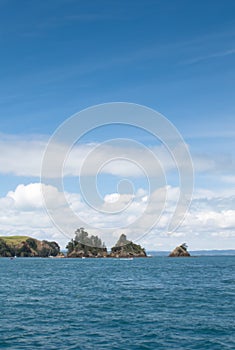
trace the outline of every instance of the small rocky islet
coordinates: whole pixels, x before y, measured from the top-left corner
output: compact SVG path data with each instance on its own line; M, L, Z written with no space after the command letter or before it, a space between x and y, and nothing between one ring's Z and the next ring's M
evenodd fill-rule
M191 256L187 250L187 248L188 248L186 243L185 243L181 244L182 245L176 247L169 255L169 257L189 257Z
M142 246L136 244L131 241L127 240L127 238L125 234L122 234L117 242L114 247L111 248L111 250L110 257L121 258L141 257L147 257L147 255L145 249L141 247Z

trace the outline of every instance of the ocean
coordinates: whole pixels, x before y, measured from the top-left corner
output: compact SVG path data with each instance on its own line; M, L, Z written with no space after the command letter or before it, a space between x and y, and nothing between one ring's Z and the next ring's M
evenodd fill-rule
M0 349L79 349L139 350L144 349L235 349L235 256L202 256L193 258L170 258L164 257L142 258L130 260L110 259L48 259L32 258L0 259Z

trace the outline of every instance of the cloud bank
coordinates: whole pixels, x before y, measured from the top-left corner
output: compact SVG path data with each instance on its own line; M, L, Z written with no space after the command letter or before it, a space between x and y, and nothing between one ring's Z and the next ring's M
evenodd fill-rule
M82 143L74 146L64 162L63 176L95 175L98 171L92 164L100 162L105 164L99 172L119 176L124 176L141 177L145 176L142 169L138 167L138 163L142 164L143 169L148 169L150 176L157 176L162 167L165 173L175 170L176 164L164 146L151 146L147 149L140 152L138 148L134 147L118 147L117 144L102 145L95 143ZM6 175L11 174L15 176L36 177L40 177L43 157L48 141L47 137L18 137L6 135L1 135L0 142L0 174ZM233 156L225 154L199 154L193 153L192 155L195 171L199 173L206 173L211 172L224 175L225 182L231 179L232 173L235 169L235 160ZM65 147L62 143L53 145L52 159L56 159ZM181 145L178 145L177 153L179 163L184 165L184 159L180 156ZM53 163L48 173L51 178L57 176L53 169ZM154 165L152 155L157 159L159 166ZM89 156L89 166L84 167L84 162Z
M121 198L121 202L126 203L131 199L132 203L129 210L125 210L116 215L108 215L96 212L85 204L80 194L66 192L66 198L71 209L77 214L78 218L76 223L68 221L70 216L66 216L67 205L62 194L55 187L32 183L27 185L19 184L14 191L9 191L5 197L0 198L0 218L1 234L9 235L18 234L31 235L40 239L56 240L64 247L73 235L74 231L79 226L79 218L97 227L91 233L99 234L102 238L106 238L106 244L113 244L121 232L127 233L130 238L140 236L139 242L145 245L146 249L171 249L174 245L187 240L191 245L190 249L201 249L206 247L211 248L231 248L231 242L235 242L235 191L228 196L221 193L201 190L196 192L190 209L184 221L177 231L169 234L166 229L179 195L179 188L167 186L167 200L165 209L156 226L145 236L141 238L141 231L146 223L136 226L134 234L128 230L128 223L135 223L137 217L141 216L146 207L147 194L145 190L140 189L132 196L125 194L110 193L104 197L103 208L111 203L115 204L116 200ZM49 195L59 218L65 222L71 230L71 237L65 236L53 225L44 208L41 191L41 185ZM117 226L113 231L112 237L103 237L102 236L102 227L110 227ZM156 193L155 201L156 209L161 201L161 188ZM148 212L147 218L151 221L156 212Z

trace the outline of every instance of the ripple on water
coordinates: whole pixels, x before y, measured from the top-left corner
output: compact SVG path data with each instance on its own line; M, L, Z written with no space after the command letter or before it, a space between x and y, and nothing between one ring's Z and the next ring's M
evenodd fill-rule
M235 349L234 332L234 319L235 307L234 303L235 257L200 257L193 259L169 259L160 257L149 259L135 259L131 261L120 261L113 259L87 259L83 261L79 259L0 259L0 276L1 280L0 291L0 348L11 349L91 349L153 349L231 349Z

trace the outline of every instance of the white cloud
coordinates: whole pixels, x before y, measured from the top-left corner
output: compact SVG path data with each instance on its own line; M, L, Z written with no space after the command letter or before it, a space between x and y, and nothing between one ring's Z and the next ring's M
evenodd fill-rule
M64 163L63 174L59 174L59 176L78 176L95 175L98 173L102 173L125 177L158 177L163 179L163 174L167 174L171 171L176 171L176 165L168 151L164 146L140 147L127 145L124 147L119 146L114 139L114 144L97 144L91 143L75 145L71 150ZM1 135L0 144L0 174L11 174L17 176L40 177L43 156L48 142L48 138L39 136L29 137L18 137L6 135ZM193 154L193 163L195 171L206 174L220 174L222 181L235 183L233 175L235 163L234 158L227 155L197 154ZM52 178L57 176L56 168L57 162L61 154L65 152L66 146L62 144L54 144L51 150L50 161L47 165L47 175ZM175 150L180 165L184 165L184 158L181 152L182 145L179 145ZM232 173L229 176L228 172Z
M8 198L12 199L14 208L21 210L30 210L40 208L43 206L41 192L41 185L37 183L38 184L30 184L26 186L22 184L17 186L17 188L13 191L9 191L7 195Z
M70 206L78 215L75 221L65 204L64 197L57 189L47 185L43 187L50 199L51 208L56 212L54 217L59 225L63 223L70 232L70 236L64 236L51 221L44 209L41 196L41 186L38 182L25 185L20 185L13 191L9 191L5 197L0 198L0 220L1 234L22 234L31 235L40 239L57 240L63 247L73 236L74 230L80 226L80 219L94 227L88 232L101 235L102 239L109 245L114 244L120 233L127 233L129 238L139 241L149 249L156 249L160 246L164 249L170 249L172 245L178 244L183 240L187 241L191 249L201 248L202 242L205 248L235 248L235 191L231 191L229 196L225 197L223 193L218 193L205 190L197 190L190 209L183 223L176 232L169 234L167 230L167 226L174 210L180 189L168 186L166 206L156 227L142 238L143 231L156 216L163 203L165 189L160 189L154 193L153 200L154 206L150 209L146 209L148 204L146 191L142 189L137 190L136 195L111 193L104 195L105 200L99 210L105 210L106 206L115 205L115 200L123 205L131 200L131 204L119 213L111 215L104 212L97 212L85 204L79 194L71 193L64 193ZM111 228L117 226L111 230L112 236L103 233L107 227ZM131 229L127 227L132 224ZM138 217L142 220L137 221Z
M235 176L233 175L225 175L227 176L222 176L221 180L226 183L231 184L235 184Z
M111 193L113 194L109 194L105 195L104 200L105 202L110 203L114 203L118 201L120 197L120 194L118 193Z
M12 200L13 207L20 210L27 211L41 209L44 207L42 192L46 193L47 198L51 206L56 207L64 205L63 197L55 187L48 185L37 183L33 183L25 185L22 184L18 185L15 191L8 191L6 198Z
M161 166L166 171L174 169L175 165L168 151L162 146L146 148L141 146L137 147L135 143L131 148L129 143L124 147L118 146L114 139L114 144L78 144L73 147L64 162L63 172L60 176L96 175L99 171L103 173L122 176L135 176L133 177L145 176L143 168L149 176L161 175ZM1 135L0 144L0 174L12 174L18 176L24 176L39 177L41 173L41 169L43 157L48 141L46 137L18 137L6 135ZM46 166L48 177L57 177L56 166L60 157L67 149L66 144L55 144L51 147L49 160ZM181 145L178 146L179 152L179 163L184 163L180 152Z
M13 136L5 135L1 135L0 142L0 172L3 174L13 174L17 176L33 176L37 177L40 176L40 170L42 157L45 147L46 143L45 139L41 138L34 140L30 138L17 137Z

